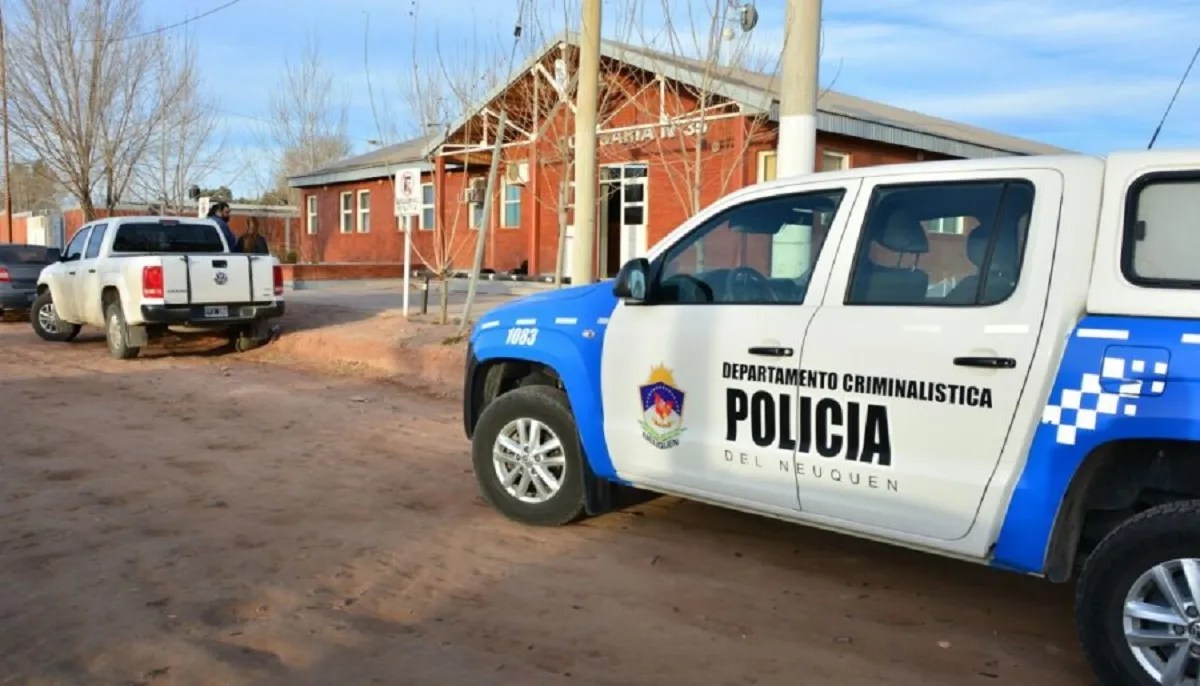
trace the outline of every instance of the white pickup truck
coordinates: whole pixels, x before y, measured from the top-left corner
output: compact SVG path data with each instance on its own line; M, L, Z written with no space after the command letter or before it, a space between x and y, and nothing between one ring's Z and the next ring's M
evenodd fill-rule
M236 349L243 351L260 344L269 337L268 320L284 313L282 268L271 255L231 253L217 225L212 220L171 217L136 216L97 220L82 226L62 252L60 260L41 271L30 319L35 332L46 341L71 341L85 324L105 329L110 355L124 360L136 356L143 346L168 331L186 333L226 331Z
M1064 582L1078 574L1077 625L1084 652L1105 685L1195 684L1200 666L1200 150L915 163L800 176L749 187L715 202L622 269L615 282L585 285L515 301L483 315L470 338L463 409L480 490L499 510L515 520L541 525L563 524L612 508L616 489L634 486Z

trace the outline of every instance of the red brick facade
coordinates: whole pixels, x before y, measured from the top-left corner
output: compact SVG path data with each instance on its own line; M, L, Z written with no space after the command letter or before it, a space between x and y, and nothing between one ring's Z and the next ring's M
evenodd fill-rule
M497 133L495 113L503 106L513 122L506 131L498 181L492 197L492 227L485 244L484 267L504 272L526 264L530 275L554 273L559 249L559 185L574 178L563 162L570 159L574 124L570 108L553 94L534 66L437 144L428 160L434 167L421 178L435 188L434 229L423 227L413 232L414 267L469 269L478 234L467 222L470 211L461 198L470 178L486 179L491 147ZM625 212L644 223L644 243L635 247L638 253L654 245L693 213L733 191L759 181L765 162L762 155L774 153L778 128L765 115L748 113L731 100L709 96L702 107L696 89L663 87L667 80L644 70L626 69L607 59L602 87L598 145L599 201L611 187L604 184L605 166L645 164L642 206ZM394 181L377 165L377 177L353 182L301 183L300 261L311 262L401 262L405 238L392 211ZM817 170L827 154L835 155L843 167L854 167L949 158L929 151L821 132L817 142ZM622 237L619 217L613 222L600 203L597 214L597 274L612 275L619 267ZM509 163L528 165L526 181L519 186L520 220L505 226L503 171ZM367 232L357 229L358 192L370 190L371 224ZM353 211L350 232L340 231L342 194L349 192ZM309 228L309 207L316 202L317 232ZM542 74L554 68L553 52L542 58ZM680 122L666 127L662 121Z

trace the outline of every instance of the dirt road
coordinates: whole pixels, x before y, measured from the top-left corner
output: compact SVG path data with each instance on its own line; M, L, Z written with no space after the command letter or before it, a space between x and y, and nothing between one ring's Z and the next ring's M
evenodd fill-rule
M669 498L560 530L526 529L501 519L477 497L455 403L409 394L391 385L311 374L220 357L173 356L119 363L108 359L97 336L67 346L42 343L23 324L0 324L0 683L45 684L411 684L636 684L1090 684L1073 639L1069 588Z

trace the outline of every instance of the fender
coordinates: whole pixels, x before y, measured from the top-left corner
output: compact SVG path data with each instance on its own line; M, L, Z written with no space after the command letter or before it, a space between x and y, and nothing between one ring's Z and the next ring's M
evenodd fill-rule
M995 547L992 565L1033 574L1045 574L1056 524L1070 515L1065 506L1069 487L1081 472L1085 459L1106 444L1128 440L1200 440L1200 332L1200 322L1159 318L1087 316L1073 330L1024 467L1011 498Z
M617 304L609 283L599 283L530 297L493 310L482 317L472 335L470 343L475 365L482 367L491 361L510 360L536 363L554 369L563 383L589 466L597 477L611 481L618 481L604 435L603 404L600 393L601 362L608 318Z

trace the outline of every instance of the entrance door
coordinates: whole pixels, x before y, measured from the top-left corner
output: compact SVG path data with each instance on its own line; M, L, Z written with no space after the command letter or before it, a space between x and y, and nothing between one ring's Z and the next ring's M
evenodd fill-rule
M647 183L648 167L644 164L629 164L622 167L621 198L621 231L622 263L634 258L644 256L647 251L646 221Z
M1039 338L1054 256L1062 180L1053 172L1025 171L983 174L972 180L934 175L901 181L892 178L864 183L861 196L871 200L856 207L823 303L812 322L802 355L802 368L834 373L830 382L812 397L815 437L810 451L797 453L796 480L806 513L860 529L865 526L947 541L960 539L970 531L982 498L1004 450L1018 403L1025 392L1025 381Z
M617 475L633 483L767 511L794 513L800 506L791 467L799 434L795 419L800 350L832 263L832 255L821 256L821 241L815 241L808 265L789 265L786 274L774 273L774 236L803 217L817 217L824 228L842 222L858 180L771 189L703 212L691 229L653 259L646 302L619 304L609 320L601 374L606 439ZM824 236L821 227L808 225L809 232Z

